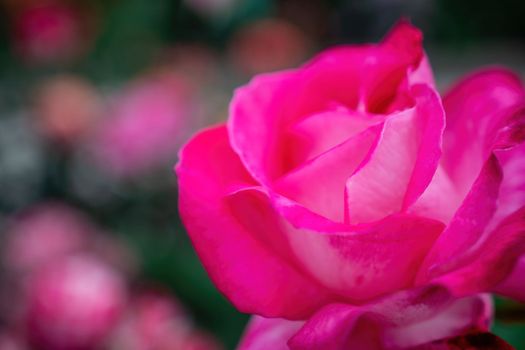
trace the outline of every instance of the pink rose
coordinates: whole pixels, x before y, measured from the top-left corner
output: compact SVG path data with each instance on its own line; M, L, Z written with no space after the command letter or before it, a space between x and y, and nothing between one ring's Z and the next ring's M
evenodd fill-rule
M213 281L240 311L259 315L254 318L240 346L245 349L349 349L392 349L416 347L429 342L462 334L467 329L486 330L491 313L490 299L482 293L497 289L502 293L525 294L525 288L517 289L512 281L497 285L509 275L519 256L525 252L525 132L525 88L513 73L495 67L466 77L441 100L434 86L431 70L421 45L422 33L403 21L378 45L344 46L325 51L301 68L255 77L249 84L237 90L231 103L228 123L201 132L183 148L177 170L180 189L180 212L194 245Z

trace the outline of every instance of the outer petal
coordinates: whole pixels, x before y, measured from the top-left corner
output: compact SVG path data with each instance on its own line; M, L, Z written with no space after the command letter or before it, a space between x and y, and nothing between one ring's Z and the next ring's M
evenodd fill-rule
M433 90L423 85L418 85L411 90L416 100L416 107L412 110L407 110L397 115L392 115L387 119L381 140L368 162L351 177L347 180L346 187L347 204L350 222L354 223L374 221L390 214L404 210L413 203L423 192L431 180L437 168L441 152L441 134L444 127L444 114L437 95Z
M239 350L276 349L288 349L287 342L291 350L323 349L332 350L344 350L349 349L372 350L404 349L418 346L440 339L461 335L467 330L486 330L491 319L492 307L489 296L483 295L460 299L454 299L440 287L431 287L420 290L400 293L377 303L359 307L342 304L331 304L318 311L313 317L306 322L292 321L254 317L247 328L239 346Z
M447 125L444 136L443 165L461 193L467 193L472 183L476 178L482 166L492 147L492 142L487 143L487 138L494 130L490 128L500 120L508 117L500 112L525 101L525 90L518 77L511 72L503 69L488 69L469 75L450 90L443 100L444 107L447 115Z
M512 298L521 302L525 304L525 256L523 256L515 266L511 274L501 283L494 289L494 292L501 295Z
M525 206L525 163L524 159L525 151L525 134L524 91L518 79L504 71L485 71L466 80L452 93L448 103L458 108L462 102L473 110L461 110L470 117L451 114L452 124L446 127L457 132L464 132L467 144L455 154L445 154L445 159L457 156L466 151L472 152L465 156L470 161L476 163L487 159L478 177L470 189L468 194L445 231L440 237L422 267L419 277L420 282L431 274L430 270L434 271L434 275L451 271L451 265L459 266L484 254L483 247L502 254L503 261L510 261L490 275L490 267L475 263L479 269L465 282L476 291L474 286L479 284L490 288L503 277L502 272L509 272L508 265L522 252L516 251L521 237L513 235L510 226L519 231L521 218L519 212L520 208ZM460 173L454 173L454 169L450 169L452 177L456 176L455 184L459 183L459 192L464 191ZM472 120L468 121L472 115L479 118L474 129ZM495 246L489 247L486 241L494 241ZM508 251L512 244L516 245L510 255ZM468 99L467 93L472 93L473 102ZM450 206L454 207L454 200L452 195ZM449 138L453 136L448 129ZM462 97L466 101L458 101ZM454 139L448 143L458 141ZM510 215L517 210L517 214ZM497 260L495 255L491 259ZM455 278L449 277L450 281Z
M430 276L437 276L434 280L445 285L457 296L468 295L482 291L491 290L499 283L510 274L518 259L525 251L525 206L501 222L498 227L489 233L485 234L472 248L442 264L434 266L430 271Z
M283 319L275 318L274 319L257 316L253 316L247 326L240 342L237 348L239 350L289 350L287 343L290 338L301 328L305 321L292 321Z
M491 333L475 331L464 335L436 341L409 349L411 350L514 350L514 348L502 339Z
M294 337L289 342L290 348L295 350L318 349L336 350L343 349L404 349L426 343L435 340L462 334L466 329L487 329L492 309L489 297L481 295L462 299L456 299L446 292L444 288L434 286L418 290L414 290L398 293L386 299L362 307L358 307L342 304L332 304L323 308L310 318Z
M333 293L339 295L338 299L361 303L374 298L412 285L418 266L443 228L441 223L423 218L407 215L392 216L374 224L358 226L332 225L298 205L277 195L266 194L263 189L252 188L236 191L230 196L228 201L233 212L244 214L235 216L244 218L243 223L247 230L267 240L273 251L285 256L287 261L295 261L296 265Z
M498 162L495 157L491 157L487 162L480 175L474 184L469 194L461 206L448 226L438 239L422 265L419 272L418 281L421 283L428 279L431 268L443 263L450 259L462 254L475 244L481 237L492 217L496 209L496 204L499 189L502 178L501 170Z
M234 187L253 183L229 145L225 126L201 132L181 151L181 160L177 168L180 192L179 203L181 216L198 254L215 284L241 311L269 316L277 315L291 318L304 317L327 301L327 296L325 292L286 261L278 256L262 242L258 240L237 221L222 198Z

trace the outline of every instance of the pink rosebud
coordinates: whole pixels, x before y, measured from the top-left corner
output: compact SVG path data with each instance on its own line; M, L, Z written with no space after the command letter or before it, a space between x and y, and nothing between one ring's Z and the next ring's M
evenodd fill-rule
M523 278L525 269L515 264L525 252L525 87L518 76L502 68L489 68L466 77L441 98L435 87L432 71L422 46L422 33L406 21L400 21L381 43L338 47L325 51L300 68L257 76L234 93L227 123L200 132L182 150L177 168L180 212L192 242L212 280L240 311L256 314L241 344L241 349L405 349L465 333L471 329L487 331L492 312L490 298L484 294L497 288L500 293L524 300Z
M110 267L89 256L74 256L45 267L34 277L28 291L27 309L25 320L27 335L33 345L41 349L63 350L92 349L102 342L111 331L121 315L126 297L126 292L124 282L119 274Z
M116 100L107 121L100 125L100 129L94 137L93 146L95 157L100 167L117 176L129 176L143 173L171 159L179 146L193 115L192 96L185 81L170 75L165 76L154 76L137 82L125 90Z
M4 253L5 265L16 273L25 272L30 272L54 260L62 258L85 248L89 238L93 234L94 230L89 220L76 210L63 204L50 202L41 204L16 217L8 229Z

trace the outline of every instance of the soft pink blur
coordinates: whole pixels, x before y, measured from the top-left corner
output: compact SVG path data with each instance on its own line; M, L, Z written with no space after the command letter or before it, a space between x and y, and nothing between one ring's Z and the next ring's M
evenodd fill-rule
M113 336L110 342L110 348L136 350L168 350L172 349L185 350L217 350L221 349L217 342L209 335L195 329L181 305L171 297L157 292L143 292L136 296L131 302L126 316Z
M17 274L30 272L54 260L60 259L83 250L95 233L95 229L89 220L81 213L70 207L60 203L50 202L36 206L16 217L9 225L4 248L4 255L3 259L6 266Z
M378 44L342 46L324 51L300 68L257 76L234 92L228 122L200 132L182 150L178 168L180 214L197 252L213 281L240 311L257 315L241 343L241 349L286 349L403 349L462 334L470 330L487 331L492 313L490 299L484 294L498 288L498 292L516 296L515 282L502 280L523 276L519 267L510 275L520 255L525 254L525 180L521 172L524 162L525 88L519 77L504 68L489 68L466 76L442 98L436 90L430 64L422 46L422 32L403 20Z
M254 74L292 67L301 62L307 55L309 48L308 40L303 32L297 27L290 23L283 20L275 19L265 19L250 23L240 29L231 42L229 50L229 54L233 68L240 70L240 72L249 76Z
M90 39L85 16L86 12L59 1L49 1L42 4L30 4L19 9L14 15L15 50L28 62L35 63L48 63L68 61L77 57L86 50Z
M43 82L36 97L36 101L34 111L36 122L39 128L46 136L55 141L70 143L74 143L79 141L89 133L99 120L103 111L103 107L101 97L95 88L88 81L76 76L61 75Z
M0 292L0 306L2 321L0 332L0 349L19 350L36 348L44 350L91 350L98 349L119 350L124 349L135 350L217 350L222 348L213 337L195 327L183 307L174 296L154 291L136 292L130 288L130 281L137 266L137 257L121 242L104 233L82 212L61 202L46 202L33 206L18 214L9 221L2 257L4 271Z
M122 276L108 265L93 257L81 255L68 257L56 263L39 270L32 278L29 288L25 321L27 336L31 344L41 349L59 350L74 349L92 349L104 339L112 330L122 313L125 305L127 291Z
M185 80L174 74L154 74L135 82L121 93L115 100L106 121L102 122L92 140L92 146L97 162L101 168L117 176L132 176L141 174L172 160L183 138L187 134L193 119L197 117L192 88Z

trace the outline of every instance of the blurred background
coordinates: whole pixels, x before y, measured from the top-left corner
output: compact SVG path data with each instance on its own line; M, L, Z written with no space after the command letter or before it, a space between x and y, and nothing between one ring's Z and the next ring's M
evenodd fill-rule
M255 74L295 66L325 47L336 44L378 41L399 17L408 17L425 32L425 45L442 92L460 75L485 65L500 64L525 74L525 2L518 0L479 0L475 2L448 0L178 0L0 0L0 327L0 349L73 349L180 350L233 349L249 316L238 313L213 287L192 249L178 216L176 179L172 170L179 148L197 129L225 120L232 90ZM495 332L519 348L525 348L525 307L498 298Z

